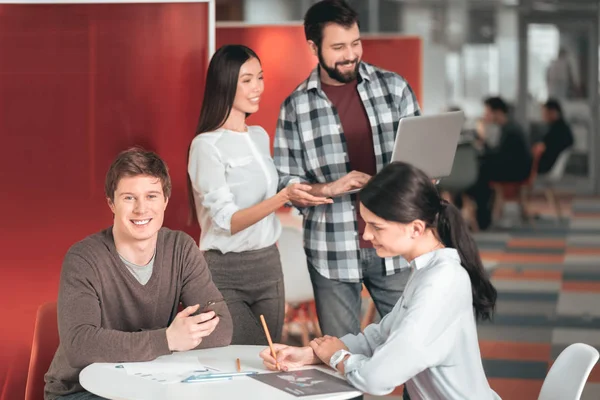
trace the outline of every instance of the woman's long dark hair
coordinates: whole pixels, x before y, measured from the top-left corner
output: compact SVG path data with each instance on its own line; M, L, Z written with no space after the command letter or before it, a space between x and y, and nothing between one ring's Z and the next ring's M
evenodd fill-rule
M424 221L428 227L436 229L440 239L445 246L457 250L461 260L462 265L468 273L471 283L475 315L478 320L491 320L494 312L497 294L484 269L476 243L470 234L468 227L458 209L441 198L437 189L426 174L414 166L400 162L394 162L387 166L367 183L360 193L360 199L364 206L380 218L390 221L406 224L418 219Z
M205 90L198 123L195 135L213 131L221 127L227 120L232 109L236 93L240 69L244 63L253 58L260 60L256 53L251 49L242 45L226 45L219 48L212 57L207 72ZM190 210L189 224L197 219L193 190L189 174L187 174L188 199ZM188 164L189 160L190 145L187 156Z

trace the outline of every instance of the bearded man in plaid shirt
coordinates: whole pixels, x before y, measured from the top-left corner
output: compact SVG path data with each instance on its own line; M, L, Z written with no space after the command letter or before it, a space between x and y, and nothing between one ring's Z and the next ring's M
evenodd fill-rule
M318 58L319 64L282 104L274 144L274 159L280 175L280 188L295 183L306 183L312 188L303 201L294 203L304 216L304 245L315 295L320 326L324 334L340 337L348 333L360 333L360 312L362 283L368 289L381 316L389 313L402 294L409 275L408 263L399 257L380 258L371 242L363 239L365 223L360 216L358 194L339 195L349 190L362 187L370 178L390 162L397 128L401 117L420 115L418 103L411 88L401 76L378 68L362 61L362 50L357 13L342 0L324 0L313 5L306 13L304 24L306 37L311 50ZM333 198L333 202L324 204L323 198Z

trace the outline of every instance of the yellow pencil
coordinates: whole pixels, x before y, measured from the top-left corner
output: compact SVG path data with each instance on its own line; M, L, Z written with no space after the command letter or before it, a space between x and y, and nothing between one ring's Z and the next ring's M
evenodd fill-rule
M236 366L237 372L241 372L241 367L240 360L238 357L236 360Z
M279 365L277 361L276 354L276 353L274 349L271 337L264 317L261 313L260 318L263 326L268 342L273 358L276 360L276 365L277 369L279 369Z

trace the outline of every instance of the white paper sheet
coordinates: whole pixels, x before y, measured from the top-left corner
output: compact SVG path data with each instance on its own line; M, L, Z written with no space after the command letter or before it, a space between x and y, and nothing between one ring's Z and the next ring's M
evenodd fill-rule
M161 356L154 360L146 362L134 362L117 364L116 368L122 368L127 374L138 376L142 378L162 383L173 383L180 382L189 376L201 372L218 372L218 369L200 363L197 356L188 356L190 357L174 359L168 356Z

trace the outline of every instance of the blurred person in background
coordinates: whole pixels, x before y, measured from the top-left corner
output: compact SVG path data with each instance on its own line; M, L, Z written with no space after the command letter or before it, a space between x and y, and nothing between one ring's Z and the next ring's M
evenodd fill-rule
M544 151L540 159L538 167L538 173L543 174L548 173L552 168L561 153L567 149L573 146L574 142L573 134L569 126L563 116L562 108L559 102L554 99L549 99L546 103L542 105L542 113L543 119L548 125L548 130L542 140L544 147Z
M525 133L521 126L511 119L508 114L508 106L501 97L489 97L484 102L485 111L483 117L483 121L486 125L491 124L499 127L499 137L497 143L490 145L486 139L483 125L479 125L478 136L485 142L480 158L479 173L476 183L466 192L475 199L477 207L476 215L479 228L483 230L487 229L492 222L493 192L489 182L517 182L525 180L530 175L532 164L532 157L527 138Z

